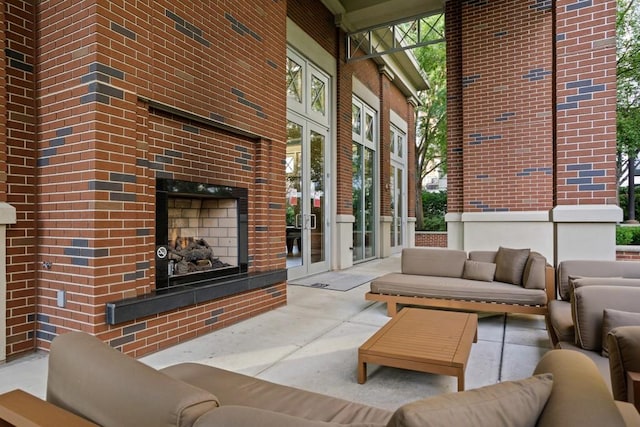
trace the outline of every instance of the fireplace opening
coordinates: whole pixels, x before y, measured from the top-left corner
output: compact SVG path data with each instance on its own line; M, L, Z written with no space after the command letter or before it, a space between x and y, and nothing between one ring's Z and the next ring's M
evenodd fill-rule
M246 273L248 252L247 231L247 189L176 180L158 179L156 197L156 289L164 289L178 286L210 284L219 279Z

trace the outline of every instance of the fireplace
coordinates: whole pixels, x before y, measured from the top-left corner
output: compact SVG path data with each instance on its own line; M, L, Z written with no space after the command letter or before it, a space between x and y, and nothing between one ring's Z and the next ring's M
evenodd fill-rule
M247 189L220 185L165 179L158 179L156 190L156 290L168 289L188 285L206 285L225 278L242 274L247 272L248 247L247 214Z

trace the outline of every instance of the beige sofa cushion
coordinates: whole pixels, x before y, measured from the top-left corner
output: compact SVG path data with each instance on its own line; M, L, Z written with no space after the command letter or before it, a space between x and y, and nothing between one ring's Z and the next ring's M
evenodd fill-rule
M560 342L566 342L575 343L575 328L572 314L571 305L569 302L556 299L549 301L548 307L548 317L551 328Z
M276 427L384 427L386 423L337 423L313 420L306 419L272 411L246 406L225 405L202 416L194 425L194 427L230 427L243 426Z
M80 332L71 332L56 337L52 342L48 361L49 365L46 396L47 401L79 415L101 426L135 427L146 426L164 426L189 427L203 414L218 407L218 400L213 394L172 378L112 348L98 339L88 334Z
M579 260L566 260L559 263L557 270L557 286L562 300L570 301L569 280L569 276L590 277L611 277L634 278L640 278L640 262L635 261Z
M491 282L493 281L496 267L496 264L492 263L469 260L466 260L464 266L463 277L464 279L477 280Z
M574 299L572 303L573 317L576 330L576 343L585 349L600 352L602 348L603 309L609 308L636 313L640 311L640 287L597 286L597 285L577 287L574 292Z
M527 259L523 273L522 286L528 289L545 289L546 285L546 271L545 271L547 262L544 256L536 252L531 252Z
M530 251L529 249L516 249L499 247L495 260L496 265L495 280L516 285L522 285L523 274Z
M404 405L396 411L387 425L389 427L449 427L454 426L501 427L534 426L544 407L551 392L553 383L551 374L544 374L517 381L508 381L467 391L442 395L418 401Z
M621 427L625 425L624 421L616 405L611 397L611 392L605 383L600 372L592 360L584 354L569 350L551 350L544 354L534 370L534 374L553 373L553 387L545 408L535 427L575 427L596 426Z
M370 287L372 293L446 299L528 305L543 305L547 303L546 291L537 289L526 289L522 287L500 282L485 282L460 278L424 276L396 273L389 273L372 281Z
M640 326L624 326L612 329L607 337L609 352L609 364L613 396L617 400L627 401L626 371L640 372Z
M640 326L640 313L635 313L605 308L603 315L602 342L602 357L608 357L608 351L607 336L612 329L622 326Z
M497 251L470 251L468 255L468 259L475 261L486 262L495 264L495 260Z
M403 248L401 258L401 273L408 274L447 277L462 277L464 266L467 256L465 251L439 248Z
M386 424L393 412L358 403L271 382L210 366L194 363L181 363L160 370L165 374L217 395L223 406L230 405L248 406L291 416L319 422L346 424Z

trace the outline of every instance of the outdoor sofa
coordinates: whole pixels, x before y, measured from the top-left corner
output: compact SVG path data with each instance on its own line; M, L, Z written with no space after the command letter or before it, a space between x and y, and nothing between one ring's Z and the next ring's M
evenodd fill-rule
M555 298L555 271L542 255L528 249L516 249L500 247L497 251L469 251L440 248L403 248L401 255L401 271L387 274L373 280L370 285L370 291L364 297L368 300L386 302L389 316L394 316L397 312L397 305L405 305L490 312L511 313L546 314L548 301Z
M620 331L616 333L610 333L619 327L637 325L640 329L640 262L635 261L579 260L567 260L559 263L557 270L557 278L559 298L550 301L546 322L551 343L554 348L577 350L592 359L611 388L616 399L628 399L627 379L621 380L624 364L636 372L636 383L640 374L640 343L632 345L633 339ZM610 355L609 342L614 342L614 357ZM640 396L636 396L636 402L640 402Z
M516 381L509 381L463 392L445 394L403 405L394 412L274 383L205 365L193 363L182 363L157 370L123 354L94 337L81 332L71 332L56 337L51 344L46 398L49 402L99 425L107 427L171 426L190 427L232 426L299 427L377 426L382 427L453 426L560 426L564 427L607 426L640 426L640 416L632 405L614 401L597 369L587 357L575 351L553 350L543 356L531 377Z

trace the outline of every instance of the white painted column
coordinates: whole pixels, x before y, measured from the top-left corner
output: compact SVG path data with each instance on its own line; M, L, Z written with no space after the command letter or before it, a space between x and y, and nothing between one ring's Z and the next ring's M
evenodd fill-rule
M336 215L336 229L334 234L335 238L334 255L335 253L334 261L335 269L340 270L348 268L353 266L353 225L355 222L355 216L351 215Z
M596 260L616 260L616 225L623 220L623 212L617 205L578 205L566 206L555 206L552 212L552 218L556 231L556 265L563 260L577 259Z

